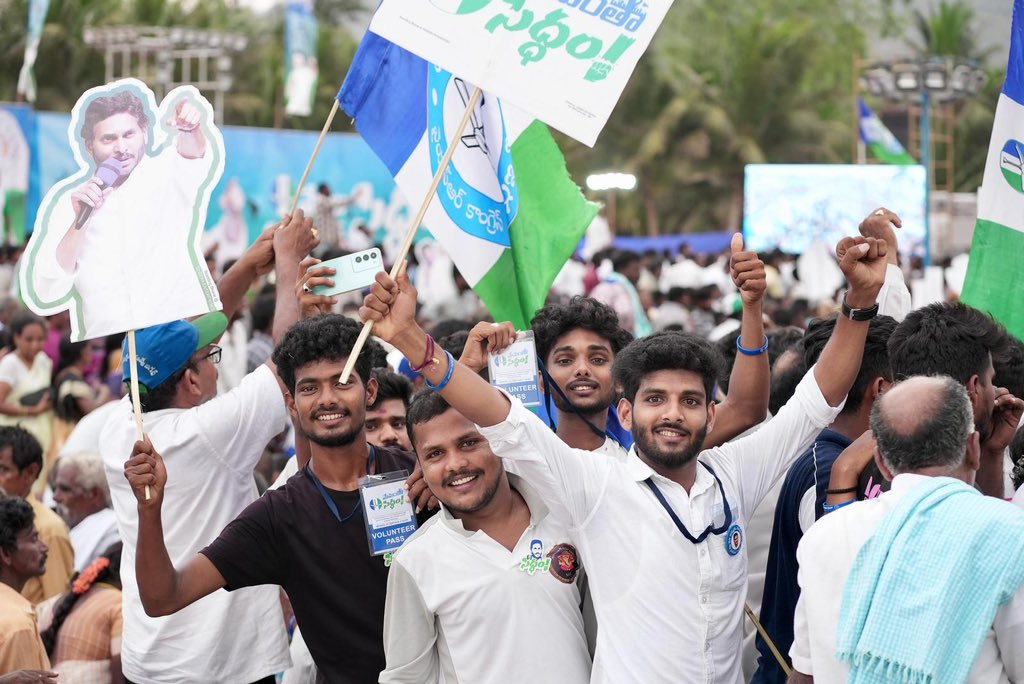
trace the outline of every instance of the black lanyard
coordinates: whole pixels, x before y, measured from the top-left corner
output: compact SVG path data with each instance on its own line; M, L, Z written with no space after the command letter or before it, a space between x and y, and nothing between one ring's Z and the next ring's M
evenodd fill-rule
M313 471L313 469L307 464L305 471L312 480L316 486L323 499L334 516L341 523L346 522L354 516L357 512L361 512L362 508L362 502L361 495L355 508L346 516L342 518L335 502L325 487ZM370 474L376 459L376 452L375 448L371 443L367 464L367 474Z
M732 524L732 513L725 492L723 484L713 469L702 462L698 461L700 465L704 466L712 475L717 483L722 498L725 516L724 524L719 527L714 527L713 522L696 538L690 533L678 517L652 478L648 478L644 481L652 491L659 502L668 513L673 522L685 538L695 545L702 542L711 534L719 535L725 533Z

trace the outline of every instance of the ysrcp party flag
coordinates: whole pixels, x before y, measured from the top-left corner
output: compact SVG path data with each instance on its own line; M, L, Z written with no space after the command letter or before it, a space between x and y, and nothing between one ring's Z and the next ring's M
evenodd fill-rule
M284 93L285 97L285 113L294 116L307 116L311 115L318 78L317 46L318 34L318 25L313 11L314 7L314 0L291 0L287 6L285 22L285 52L286 72Z
M1024 253L1024 103L1024 0L1015 0L1011 32L1011 45L1006 81L999 97L982 187L978 190L978 216L962 298L964 302L990 313L1019 338L1024 338L1024 309L1019 300L1019 293L1024 291L1024 273L1020 266Z
M27 102L35 103L37 90L34 72L34 66L38 53L38 48L50 0L30 0L29 6L28 27L23 65L20 71L16 88L17 93L23 95Z
M908 153L900 142L863 100L858 98L859 112L859 127L861 140L875 158L886 164L907 165L913 165L917 164L916 160Z
M607 121L633 71L672 4L672 0L383 0L372 20L370 30L496 96L591 147Z
M564 158L544 124L486 92L475 110L426 215L426 226L442 245L497 320L509 320L522 330L545 300L555 276L573 252L598 208L586 201L566 171ZM424 197L476 87L373 33L367 31L337 99L355 122L356 128L394 176L403 193L416 204Z

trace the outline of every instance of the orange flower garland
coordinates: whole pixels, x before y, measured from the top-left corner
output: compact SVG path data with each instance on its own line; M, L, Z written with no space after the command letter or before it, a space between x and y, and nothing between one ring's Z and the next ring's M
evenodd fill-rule
M109 567L110 563L109 559L105 557L100 557L90 565L83 570L75 579L72 586L72 590L75 595L81 595L87 592L95 582L100 574Z

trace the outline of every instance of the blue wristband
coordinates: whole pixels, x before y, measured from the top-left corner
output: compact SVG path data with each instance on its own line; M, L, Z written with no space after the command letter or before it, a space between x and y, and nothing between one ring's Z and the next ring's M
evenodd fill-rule
M748 349L741 346L742 334L737 337L736 346L738 351L743 354L749 356L755 356L763 354L768 351L769 342L766 334L765 337L764 343L759 349Z
M850 501L844 502L839 504L831 505L827 503L823 503L823 510L825 514L833 512L845 506L847 506L855 502L855 499Z
M446 351L445 353L448 363L447 371L442 381L436 385L432 385L430 381L424 376L425 385L428 389L439 392L443 390L449 383L453 376L455 368L456 362L451 353Z

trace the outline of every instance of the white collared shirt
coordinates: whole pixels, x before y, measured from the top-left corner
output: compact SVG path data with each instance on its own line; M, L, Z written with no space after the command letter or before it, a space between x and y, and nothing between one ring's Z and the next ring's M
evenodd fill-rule
M552 512L525 482L509 474L509 484L522 495L531 512L531 522L511 552L482 531L469 532L445 508L423 525L394 556L389 574L384 623L384 637L387 666L379 682L421 684L436 682L475 684L538 681L584 684L590 680L591 661L580 609L581 597L577 582L580 571L579 554L570 542L568 520Z
M892 482L891 490L874 499L858 502L822 517L805 534L796 550L799 567L798 576L801 592L795 613L794 640L790 655L795 670L814 677L819 682L845 682L849 675L849 666L835 659L838 626L845 584L859 551L902 497L930 478L914 474L899 474ZM1012 681L1024 681L1024 587L997 612L994 628L989 630L966 684L1002 684Z
M94 561L111 545L119 541L116 515L110 507L106 507L84 518L69 531L69 536L75 556L75 571L80 572Z
M699 459L713 468L722 482L735 527L696 545L684 538L644 481L652 478L684 525L696 536L709 525L722 526L725 508L714 477L701 465L689 494L679 485L658 475L632 453L625 463L612 459L595 459L592 452L570 449L540 420L514 399L506 421L481 430L496 453L528 483L552 510L563 509L573 525L571 532L586 564L599 627L592 682L741 683L740 657L744 598L747 590L746 519L784 470L835 417L840 409L829 407L810 371L777 417L753 435L701 453ZM739 531L739 548L731 554L725 545Z

